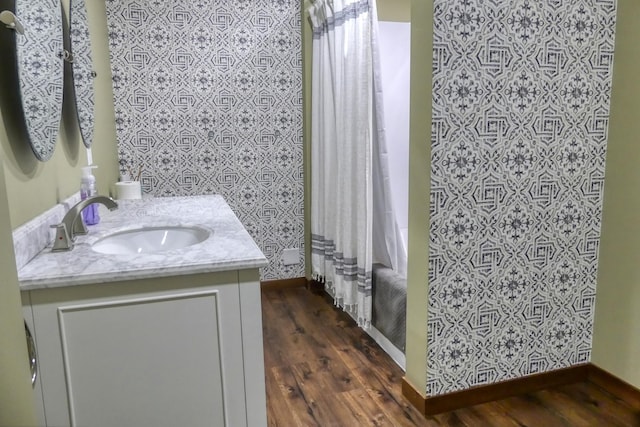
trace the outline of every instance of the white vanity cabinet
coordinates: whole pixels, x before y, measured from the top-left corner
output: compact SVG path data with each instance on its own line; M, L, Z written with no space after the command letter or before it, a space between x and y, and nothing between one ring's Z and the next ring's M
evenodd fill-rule
M243 270L31 290L22 300L30 303L38 356L39 378L45 419L48 426L118 427L171 426L266 426L266 409L260 292L258 269Z

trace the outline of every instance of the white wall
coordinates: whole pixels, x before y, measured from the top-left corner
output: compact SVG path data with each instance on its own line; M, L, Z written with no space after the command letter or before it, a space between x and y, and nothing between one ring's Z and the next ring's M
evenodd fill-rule
M394 209L398 224L403 234L405 249L407 242L408 216L408 180L409 158L409 125L410 81L410 24L402 22L393 22L379 21L379 40L381 63L381 69L384 103L386 139L388 153L390 180Z

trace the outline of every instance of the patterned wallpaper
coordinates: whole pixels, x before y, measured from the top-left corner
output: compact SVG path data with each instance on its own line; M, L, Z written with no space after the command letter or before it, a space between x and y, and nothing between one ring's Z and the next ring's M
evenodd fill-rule
M84 145L88 148L92 146L95 124L95 112L94 73L87 11L85 0L70 0L70 27L69 34L73 59L72 68L76 107L79 125Z
M427 394L431 396L586 362L590 360L612 71L616 5L615 0L530 1L526 0L434 0L434 57L431 215L428 362Z
M20 99L27 139L36 158L41 161L48 161L53 155L57 141L62 113L64 74L64 63L62 57L64 46L63 40L62 13L59 2L55 0L46 0L39 2L21 1L15 3L15 14L21 21L24 28L24 34L15 33L16 57ZM5 59L2 67L7 67L9 59Z
M303 253L297 265L285 266L280 262L283 249L296 247L303 251L304 233L303 202L302 90L300 1L290 0L189 0L182 2L170 2L139 0L107 0L107 13L119 152L121 172L142 170L141 179L144 192L158 196L222 194L271 262L261 273L264 280L305 276Z

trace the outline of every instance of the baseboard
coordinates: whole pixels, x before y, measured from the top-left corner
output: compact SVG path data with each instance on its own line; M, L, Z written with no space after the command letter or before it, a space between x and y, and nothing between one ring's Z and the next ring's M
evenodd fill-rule
M437 414L514 396L533 392L544 389L581 382L591 382L633 407L640 408L640 390L590 362L558 370L523 377L492 384L484 385L433 397L425 397L411 384L403 377L402 390L403 395L409 402L426 416Z
M299 278L286 279L278 280L262 281L260 285L261 286L261 290L266 291L278 290L285 289L301 287L307 287L307 280L304 276Z
M426 399L418 390L415 386L408 381L406 377L402 377L402 394L409 402L413 406L421 413L426 415L425 407Z
M414 406L428 416L471 406L553 387L580 382L587 380L590 364L582 364L553 371L526 376L496 383L478 386L463 390L431 397L424 397L412 387L406 386L404 380L402 389L405 396ZM416 395L421 397L422 403L417 399Z
M597 385L619 399L636 408L640 407L640 390L610 373L593 364L589 364L588 380L592 383Z

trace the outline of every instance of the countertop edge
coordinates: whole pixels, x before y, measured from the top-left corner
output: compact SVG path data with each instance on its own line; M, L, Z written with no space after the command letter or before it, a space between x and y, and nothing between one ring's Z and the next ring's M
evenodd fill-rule
M19 285L20 291L28 291L97 284L121 282L127 281L158 278L183 276L239 270L250 269L259 269L269 264L266 258L252 260L243 260L236 262L228 262L221 265L217 264L208 266L189 266L175 267L164 269L144 270L140 270L128 272L124 275L85 275L78 277L58 277L53 279L47 278L32 280L19 281Z

